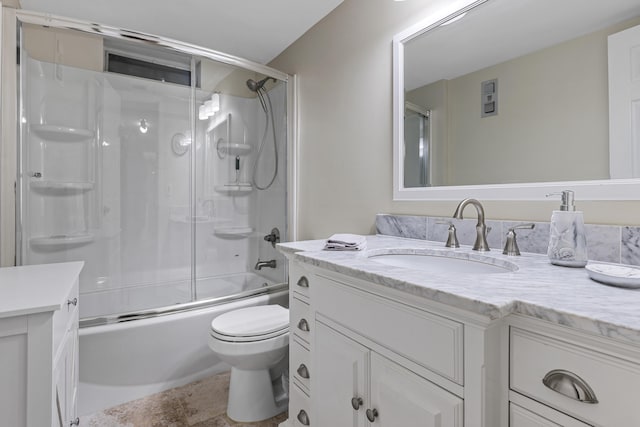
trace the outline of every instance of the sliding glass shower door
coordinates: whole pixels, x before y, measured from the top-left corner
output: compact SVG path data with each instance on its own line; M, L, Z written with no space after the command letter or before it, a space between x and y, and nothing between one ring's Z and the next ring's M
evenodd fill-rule
M24 24L21 28L19 79L20 100L18 264L30 264L82 260L86 261L80 280L81 318L110 317L200 300L227 296L285 281L284 260L264 237L277 228L283 241L286 237L286 83L272 78L260 91L252 91L245 82L260 80L255 72L175 50L53 28ZM70 45L79 51L74 55L64 55ZM259 261L275 261L257 269ZM274 183L260 190L270 179Z

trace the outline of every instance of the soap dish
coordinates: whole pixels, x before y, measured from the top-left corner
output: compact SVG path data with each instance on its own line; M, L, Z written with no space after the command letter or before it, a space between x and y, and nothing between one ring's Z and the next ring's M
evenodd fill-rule
M592 280L609 285L628 288L640 288L640 268L636 267L616 264L591 263L585 266L589 276Z

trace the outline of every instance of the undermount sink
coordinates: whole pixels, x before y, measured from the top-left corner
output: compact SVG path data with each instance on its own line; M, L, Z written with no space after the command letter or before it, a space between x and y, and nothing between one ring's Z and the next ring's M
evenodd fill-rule
M424 250L400 251L397 250L385 253L373 253L368 257L372 261L391 266L429 272L436 274L454 274L458 273L469 274L487 274L506 273L515 271L519 268L513 263L495 258L477 254L462 253L450 251L428 250Z

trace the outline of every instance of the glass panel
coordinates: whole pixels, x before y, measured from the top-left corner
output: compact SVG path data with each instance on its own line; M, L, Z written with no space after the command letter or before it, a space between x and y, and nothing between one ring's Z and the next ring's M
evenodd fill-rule
M101 54L89 61L79 52L74 52L82 61L77 61L62 54L78 44L76 33L25 25L21 55L21 88L23 117L21 129L22 205L22 264L85 260L80 280L82 298L81 317L91 317L191 301L191 230L189 224L191 193L189 156L175 155L174 140L180 134L178 145L188 147L190 136L191 88L119 74L102 72ZM79 34L85 51L102 50L102 38Z
M269 79L257 92L249 88L258 86L264 76L202 58L200 64L202 87L196 91L196 156L195 160L196 216L196 293L198 300L232 294L270 284L284 282L286 275L284 258L264 238L275 227L284 240L286 230L286 84ZM268 262L257 271L256 266L258 260Z

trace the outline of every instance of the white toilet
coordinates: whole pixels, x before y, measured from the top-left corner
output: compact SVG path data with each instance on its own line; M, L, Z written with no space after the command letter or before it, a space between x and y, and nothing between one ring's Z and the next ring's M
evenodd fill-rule
M208 343L211 349L225 362L232 366L227 411L228 416L235 421L244 422L253 422L268 419L286 410L288 403L288 388L286 371L288 362L289 324L289 310L279 305L264 305L244 308L227 312L212 320Z

